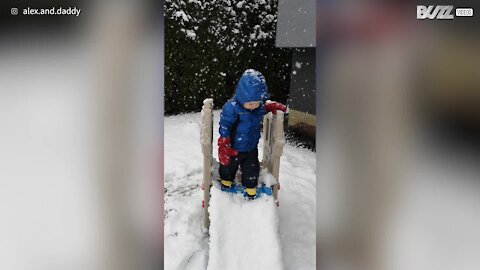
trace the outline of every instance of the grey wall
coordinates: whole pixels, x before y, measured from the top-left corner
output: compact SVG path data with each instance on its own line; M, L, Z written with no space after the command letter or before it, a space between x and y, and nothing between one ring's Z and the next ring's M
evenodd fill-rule
M292 58L292 72L290 84L290 93L288 103L291 109L293 109L314 115L316 114L315 105L316 98L315 83L315 48L302 48L294 50Z
M279 0L276 39L276 47L316 47L316 2L313 0Z

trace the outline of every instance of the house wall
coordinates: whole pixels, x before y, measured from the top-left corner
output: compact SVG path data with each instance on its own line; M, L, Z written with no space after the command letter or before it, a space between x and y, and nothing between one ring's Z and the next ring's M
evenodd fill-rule
M315 47L316 43L316 2L313 0L279 0L277 29L276 36L276 47Z
M288 101L288 104L291 110L306 113L310 119L312 116L315 116L316 110L315 98L316 94L315 85L315 48L303 48L294 50L291 63L292 69L290 84L290 93ZM292 119L293 121L298 122L298 119ZM295 115L291 115L290 119Z

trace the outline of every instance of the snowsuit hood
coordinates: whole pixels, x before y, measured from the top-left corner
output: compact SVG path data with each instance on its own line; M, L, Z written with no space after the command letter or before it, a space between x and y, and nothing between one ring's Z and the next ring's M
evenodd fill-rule
M268 95L266 82L264 77L261 73L253 69L249 69L244 72L239 81L236 88L235 97L236 101L240 103L243 106L244 103L252 101L259 101L264 102L268 99Z

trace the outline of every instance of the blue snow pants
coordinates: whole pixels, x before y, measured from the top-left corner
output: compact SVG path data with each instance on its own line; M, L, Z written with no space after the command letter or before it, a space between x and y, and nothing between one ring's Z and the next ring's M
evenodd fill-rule
M239 152L236 157L231 157L231 160L228 166L219 165L219 173L222 180L234 181L239 165L241 167L242 175L242 185L246 188L255 188L258 183L259 171L260 167L258 159L258 148L248 152Z

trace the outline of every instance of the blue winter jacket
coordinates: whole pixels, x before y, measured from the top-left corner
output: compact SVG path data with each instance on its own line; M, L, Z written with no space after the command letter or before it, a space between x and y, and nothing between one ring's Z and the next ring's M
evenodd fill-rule
M248 69L241 77L238 83L234 97L226 102L222 110L220 117L220 125L219 132L221 137L231 137L232 147L239 152L245 152L250 151L256 148L260 138L261 124L263 117L266 112L264 104L268 97L266 82L262 74L256 70ZM243 104L252 101L260 101L260 105L257 109L249 110L244 108Z

